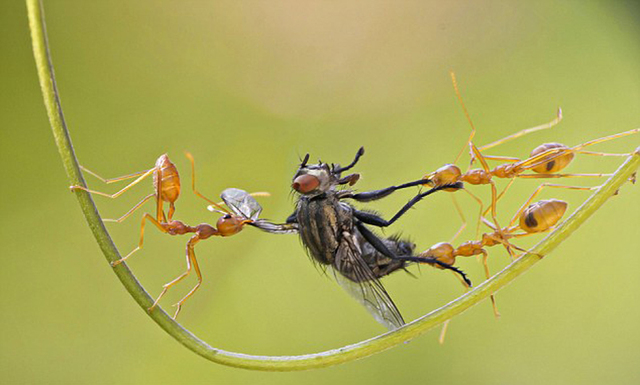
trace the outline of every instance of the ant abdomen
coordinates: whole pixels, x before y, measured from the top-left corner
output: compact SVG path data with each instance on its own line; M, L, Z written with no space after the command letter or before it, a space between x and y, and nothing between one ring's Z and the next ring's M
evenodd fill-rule
M549 161L532 168L534 172L543 174L548 173L555 173L560 171L569 165L573 159L575 155L573 151L569 151L570 148L560 143L553 142L543 144L537 147L531 152L530 156L533 157L549 150L557 149L558 150L567 150L565 154L555 157Z
M158 190L158 184L160 185L160 191L155 192L160 195L162 201L172 203L178 199L180 192L180 178L176 166L171 162L166 154L164 154L157 159L155 166L156 169L153 174L154 189ZM160 183L157 182L160 178Z
M545 231L555 225L563 216L568 206L567 202L554 199L544 200L529 205L522 213L520 217L520 228L528 233L535 233Z

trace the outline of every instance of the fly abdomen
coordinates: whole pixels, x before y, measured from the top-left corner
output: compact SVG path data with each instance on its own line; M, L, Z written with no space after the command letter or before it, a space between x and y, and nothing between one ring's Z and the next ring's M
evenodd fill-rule
M402 260L393 260L386 257L365 240L361 238L362 257L368 265L376 278L380 278L392 273L393 272L406 266L406 262ZM415 243L410 242L393 237L381 239L387 248L395 255L399 257L410 257L414 256Z
M341 229L339 215L340 206L337 203L332 205L332 200L325 197L317 197L312 199L301 198L299 203L297 217L301 238L313 258L318 262L324 264L332 264L339 244L338 239L338 233Z

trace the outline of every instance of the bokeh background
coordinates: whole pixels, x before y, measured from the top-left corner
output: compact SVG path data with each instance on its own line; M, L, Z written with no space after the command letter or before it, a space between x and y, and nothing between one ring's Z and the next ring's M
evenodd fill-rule
M454 95L447 71L455 70L468 108L478 129L477 143L484 144L521 129L550 121L560 105L566 116L560 126L496 148L493 154L526 157L533 147L548 140L573 144L640 126L640 7L632 1L496 2L305 2L289 1L205 2L45 1L48 30L61 98L80 163L105 176L117 176L151 167L158 156L167 152L182 172L184 188L176 216L190 223L217 220L190 192L186 149L196 156L200 190L213 197L226 187L271 191L273 196L261 199L266 217L282 221L292 210L289 181L301 155L345 164L361 145L368 151L356 169L364 176L357 187L364 191L414 179L454 159L470 131ZM224 383L297 384L336 383L565 384L638 383L640 379L640 257L640 189L629 184L549 257L497 296L502 317L496 321L487 302L452 320L444 346L438 345L438 329L391 351L337 367L301 373L260 373L214 365L185 349L154 324L123 289L97 247L69 188L47 121L33 63L24 3L3 2L0 24L2 90L0 97L2 186L0 244L2 248L0 342L0 379L5 384L36 383L59 384ZM203 242L196 248L205 281L199 292L185 305L179 321L216 347L248 353L275 355L312 353L353 343L385 331L329 278L314 269L295 236L275 236L249 229L234 237ZM383 282L408 321L453 300L464 290L451 274L425 267L412 269L418 280L399 272ZM170 237L149 229L145 246L128 264L152 295L183 270L185 237ZM448 195L442 193L421 203L386 234L401 232L423 248L450 239L460 224ZM151 191L151 183L144 183L116 200L95 197L103 217L118 217ZM519 181L498 208L504 223L541 181ZM108 226L122 253L136 246L140 214L123 223ZM610 173L623 161L580 156L567 171ZM416 192L405 191L366 206L389 217ZM628 153L640 143L638 135L601 145L596 150ZM555 190L541 196L566 199L574 210L590 193ZM458 261L477 284L484 279L480 263L472 258ZM166 308L190 289L194 278L174 289L161 304ZM504 249L490 250L493 272L509 264ZM461 193L458 198L471 223L478 207ZM91 187L112 193L118 189L87 177ZM569 180L571 184L589 186L603 180ZM475 232L467 229L459 240L474 239ZM488 188L469 187L485 199ZM520 242L526 248L539 238Z

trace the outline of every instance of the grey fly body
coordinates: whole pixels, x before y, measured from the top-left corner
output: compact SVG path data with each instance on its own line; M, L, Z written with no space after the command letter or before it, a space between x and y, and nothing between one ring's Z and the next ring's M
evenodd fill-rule
M307 153L293 178L292 188L299 194L295 212L287 218L286 223L278 224L259 219L249 224L271 233L298 233L304 245L315 262L333 269L336 279L344 289L367 308L377 321L392 330L404 324L404 319L378 279L404 267L411 262L431 264L457 272L470 286L470 282L462 271L437 259L414 256L414 243L394 238L383 238L373 233L366 225L386 227L395 222L410 208L424 197L442 189L462 188L462 184L438 186L416 195L388 221L373 213L357 210L344 199L366 202L383 198L398 190L424 184L429 181L424 179L373 191L356 193L350 190L337 190L338 186L356 184L360 174L351 174L341 177L342 173L352 168L364 153L364 148L360 148L351 164L345 167L323 163L307 164L309 157Z

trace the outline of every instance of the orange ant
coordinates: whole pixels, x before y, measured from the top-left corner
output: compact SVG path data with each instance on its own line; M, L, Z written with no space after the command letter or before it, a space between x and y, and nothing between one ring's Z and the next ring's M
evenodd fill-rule
M197 276L198 282L179 302L175 304L177 308L173 318L177 317L184 302L195 293L202 283L202 277L195 254L194 247L199 241L215 236L227 237L236 234L242 230L245 225L254 222L262 209L252 196L265 196L269 193L259 193L249 194L239 189L228 189L222 192L223 202L217 203L210 200L197 191L195 187L195 162L191 154L185 153L192 166L192 188L194 193L208 202L224 215L219 218L215 226L204 223L196 226L190 226L181 221L172 219L175 209L175 202L179 196L180 190L180 179L177 169L166 154L159 157L154 167L149 170L125 176L111 179L105 179L83 167L83 170L107 183L111 183L132 178L139 176L136 180L112 195L88 189L81 186L71 186L71 190L82 190L111 198L116 198L148 176L153 174L154 186L154 193L147 196L122 217L117 220L104 220L109 221L121 222L128 217L152 197L156 197L157 205L156 219L148 213L143 215L140 231L140 238L138 246L124 257L110 264L114 267L124 262L143 246L145 224L147 220L153 224L162 232L171 235L183 235L189 233L194 234L187 243L187 270L179 276L163 286L163 290L148 310L152 311L170 288L188 276L193 268ZM165 216L163 202L169 202L169 213ZM224 208L221 204L226 204L234 213Z
M471 256L482 255L486 278L491 278L487 262L488 255L483 248L501 244L508 245L522 252L527 251L509 243L509 239L523 237L551 230L564 214L568 205L566 202L556 199L544 200L531 204L530 203L535 193L518 211L507 226L499 230L495 225L485 219L485 223L495 231L491 233L486 233L481 236L481 240L464 242L458 248L454 248L450 243L442 242L436 244L419 255L423 257L430 257L435 258L447 264L454 263L457 256ZM510 253L514 251L508 249Z
M488 254L485 248L503 244L514 259L517 257L513 254L512 247L524 253L528 251L510 243L509 239L523 237L551 230L565 213L568 204L564 201L553 199L540 201L530 204L539 191L536 191L523 205L514 216L507 227L500 229L483 218L486 224L494 230L492 233L484 233L479 241L466 241L456 248L450 243L444 242L437 243L421 253L419 257L435 258L445 263L455 263L456 257L465 257L482 255L486 279L491 277L488 265ZM440 344L444 343L444 339L449 322L448 320L443 326L439 339ZM490 296L494 314L497 319L499 315L494 295Z
M455 74L451 72L452 81L457 98L472 129L471 133L467 142L471 157L471 165L477 159L481 164L482 168L473 169L469 168L464 174L459 167L453 164L448 164L429 174L425 175L425 179L429 179L428 185L437 186L459 182L464 182L474 185L491 184L491 206L484 212L482 201L470 192L466 190L480 205L480 219L490 211L494 222L500 232L502 231L497 222L496 215L496 203L506 192L516 178L600 177L609 174L556 174L571 163L576 153L603 156L626 156L630 154L612 154L608 153L584 151L583 148L617 138L640 132L640 128L592 140L573 147L569 147L558 143L546 143L534 149L529 158L523 160L509 157L483 155L482 151L533 132L550 128L558 124L562 118L562 112L559 108L556 118L550 122L536 127L526 129L479 148L472 141L475 135L476 130L465 106L458 88ZM498 196L494 178L512 179ZM492 169L487 164L487 159L509 162L499 165ZM467 223L463 223L453 239L457 237L465 227ZM591 189L572 186L564 186L564 188L579 189ZM454 200L458 213L464 220L464 216ZM563 187L558 185L543 184L540 188L552 186L557 187ZM522 174L528 170L532 170L536 174ZM462 155L463 149L455 160Z

